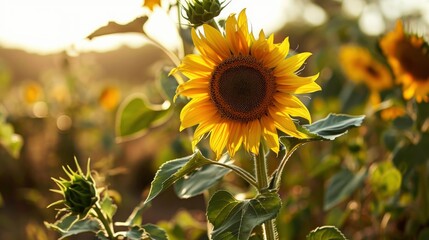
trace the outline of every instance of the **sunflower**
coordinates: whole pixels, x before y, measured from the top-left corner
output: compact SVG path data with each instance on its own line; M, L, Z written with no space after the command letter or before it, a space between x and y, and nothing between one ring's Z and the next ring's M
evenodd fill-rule
M422 37L406 34L401 21L397 21L395 29L384 36L380 39L380 46L390 65L397 79L398 83L402 84L403 90L403 97L408 100L415 96L417 102L425 101L429 101L428 92L429 94L429 57L428 46Z
M390 88L392 85L392 81L391 76L387 68L373 57L368 49L359 46L351 45L347 45L340 48L339 53L339 61L343 70L350 80L357 82L364 82L368 87L371 91L376 92Z
M311 122L310 113L306 107L294 94L310 93L321 89L319 85L314 82L319 75L304 77L297 76L297 72L311 53L302 53L286 58L289 51L289 43L287 38L281 43L277 44L273 43L274 36L270 35L267 39L262 29L257 39L248 29L247 17L244 10L236 17L234 13L228 17L225 23L225 34L207 24L203 24L204 35L192 28L192 39L199 53L185 56L181 64L172 71L179 71L190 79L179 85L176 94L191 98L190 102L182 109L180 116L181 123L180 130L197 125L192 142L193 148L201 140L204 135L210 135L209 145L218 158L226 148L232 157L242 145L246 151L258 154L260 142L262 139L270 149L277 153L279 151L278 130L293 137L303 138L307 136L296 129L294 117L301 117Z

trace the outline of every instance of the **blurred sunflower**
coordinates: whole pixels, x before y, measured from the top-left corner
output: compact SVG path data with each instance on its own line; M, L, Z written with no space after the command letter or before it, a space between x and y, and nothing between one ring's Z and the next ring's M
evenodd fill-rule
M392 86L392 81L391 76L387 68L382 64L375 59L374 59L369 50L363 47L352 45L348 45L340 48L339 53L339 61L343 70L350 80L357 82L357 83L362 82L367 85L370 90L380 92L378 91L384 90Z
M310 93L321 89L319 85L314 82L318 76L300 77L296 73L311 54L306 52L287 58L289 47L288 37L280 44L273 43L273 34L267 38L261 29L258 39L249 32L246 13L244 9L237 17L233 14L228 17L225 24L225 34L207 24L203 25L204 35L192 28L192 39L200 54L192 54L185 56L182 62L173 72L179 71L190 79L186 82L181 84L177 89L177 95L182 95L193 99L182 109L180 116L181 123L180 130L197 125L192 143L193 147L201 140L204 135L210 133L210 146L218 158L226 147L232 157L243 144L246 151L258 154L260 142L263 138L269 148L275 152L279 151L278 135L277 130L298 138L305 138L306 135L298 131L292 117L301 117L311 122L310 113L306 107L294 94Z
M429 101L428 92L429 94L429 51L428 45L423 38L415 35L405 34L403 25L401 21L397 21L395 29L384 36L380 39L380 46L390 65L397 79L397 81L403 85L403 97L408 100L415 96L417 102L425 101Z
M32 81L28 81L30 82L26 82L23 87L23 95L22 93L25 102L29 104L32 104L40 100L43 96L43 90L40 84L36 82Z
M383 120L388 121L393 120L406 114L406 112L403 106L398 106L394 105L384 109L380 112L380 115Z
M107 110L114 110L118 104L120 100L120 94L121 96L120 90L116 87L110 86L108 86L104 88L99 97L99 102L102 107Z

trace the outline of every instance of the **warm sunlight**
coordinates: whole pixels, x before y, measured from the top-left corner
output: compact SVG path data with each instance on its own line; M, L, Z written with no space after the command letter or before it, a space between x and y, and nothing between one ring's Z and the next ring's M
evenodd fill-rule
M106 1L100 0L87 1L81 0L72 1L50 0L31 1L21 0L12 1L0 0L0 46L10 48L20 48L31 52L44 53L49 53L72 49L79 51L95 50L100 51L110 50L124 44L131 46L139 46L145 43L145 39L135 34L128 34L124 36L110 36L90 41L83 39L96 29L112 21L124 24L148 12L142 5L143 0L132 0L122 1L110 0ZM290 11L294 0L276 0L269 4L263 4L259 1L252 0L247 2L237 1L231 1L222 13L220 17L224 18L232 12L236 12L246 6L249 18L256 20L252 27L256 29L264 28L268 32L273 32L286 22L297 16ZM147 33L158 39L170 49L175 48L177 43L175 36L171 36L171 32L165 29L174 28L176 23L170 22L164 11L159 11L156 6L150 21L144 29ZM177 15L170 18L176 19Z

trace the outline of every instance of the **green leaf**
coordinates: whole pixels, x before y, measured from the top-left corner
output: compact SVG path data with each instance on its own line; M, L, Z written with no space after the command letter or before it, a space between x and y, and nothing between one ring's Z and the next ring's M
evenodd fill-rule
M321 226L323 227L319 227L309 233L306 237L307 240L347 240L347 238L342 234L340 230L333 226Z
M56 222L57 223L52 224L45 222L45 225L49 228L58 232L61 234L60 240L70 236L75 235L86 232L92 232L96 234L98 232L102 229L100 222L96 219L87 218L83 219L79 219L78 215L70 214L72 215L66 215Z
M328 210L348 197L360 186L365 179L367 173L366 169L361 169L358 173L354 174L350 171L346 169L343 169L331 178L328 184L324 199L324 210Z
M135 94L130 96L123 102L119 108L116 118L116 133L118 141L124 141L134 139L142 136L146 133L148 129L158 126L168 120L172 113L169 102L164 105L157 105L149 104L144 95L139 94Z
M309 136L303 139L300 139L289 136L280 137L280 141L288 150L292 149L296 145L308 142L314 141L333 140L347 133L349 129L355 127L359 127L362 123L365 117L364 115L359 116L355 116L343 114L333 114L331 113L325 118L308 125L297 125L297 129L302 132Z
M219 181L225 175L232 170L225 168L221 166L209 164L195 171L189 175L185 178L179 179L174 185L177 196L181 198L189 198L201 194L206 190L211 187ZM232 162L226 153L219 161L227 164Z
M141 227L147 232L145 233L149 234L151 240L168 240L168 238L165 231L157 226L152 224L146 224Z
M328 170L339 165L341 161L340 157L339 157L335 155L330 155L327 157L323 158L323 160L316 165L310 172L310 176L313 177L315 177L321 174L322 174Z
M253 229L257 226L268 220L272 219L276 217L281 207L281 199L277 193L268 193L260 195L253 199L242 201L238 201L229 193L225 191L218 191L213 195L208 204L207 215L209 221L213 224L214 228L212 234L212 240L219 240L248 239Z
M169 161L165 163L160 167L155 176L153 182L152 180L150 191L145 203L147 203L154 199L156 196L169 187L181 178L192 172L196 169L210 163L210 160L207 159L198 151L193 154L189 156Z
M407 115L402 116L398 117L393 120L393 124L396 128L400 130L404 130L411 129L414 123L413 119Z
M302 126L306 129L311 133L315 135L315 138L320 138L323 140L332 140L347 133L348 129L353 127L357 127L361 125L365 117L364 115L358 116L354 116L342 114L330 114L325 118L317 121L312 124Z
M402 176L399 170L396 169L390 161L389 162L385 162L372 166L369 177L369 182L376 196L383 198L387 198L392 196L399 190L401 186Z
M19 157L20 152L23 145L23 141L22 137L14 132L14 129L12 125L6 122L6 120L2 113L0 111L0 143L12 157L17 158Z
M113 202L112 198L109 197L108 194L104 194L104 196L101 202L100 203L102 212L106 214L109 219L111 220L116 212L117 208L117 207Z
M176 91L178 84L174 76L173 75L169 75L169 73L171 69L162 69L160 76L160 81L159 81L163 94L165 97L165 99L167 99L171 102L173 102L174 97L176 93Z

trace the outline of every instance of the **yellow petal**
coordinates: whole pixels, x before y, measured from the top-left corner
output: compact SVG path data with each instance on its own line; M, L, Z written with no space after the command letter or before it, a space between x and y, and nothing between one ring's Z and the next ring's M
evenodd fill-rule
M243 123L237 122L229 122L228 131L230 136L229 137L227 147L228 147L228 151L231 157L234 157L235 154L239 149L243 141L243 137L244 133L242 129L243 129Z
M190 101L182 110L180 116L181 122L180 131L186 128L196 125L217 114L216 108L211 101L206 98L195 98Z
M277 130L275 127L273 120L268 117L262 117L261 119L261 123L263 127L263 137L266 141L267 145L270 149L276 153L278 153L279 149L279 141L278 137Z
M260 120L253 120L255 121L248 122L248 127L247 125L249 132L248 130L246 141L247 139L246 149L251 152L257 154L259 153L259 147L261 136L261 125L259 121Z
M208 25L204 24L203 27L204 27L204 31L206 38L207 41L205 43L213 49L215 53L219 55L221 57L218 59L222 60L228 58L230 55L230 51L228 47L228 45L225 39L221 34L219 31Z
M282 94L278 94L274 97L277 102L277 104L275 104L275 110L281 112L286 113L289 115L297 117L301 117L308 120L310 124L311 122L311 116L307 108L297 97L289 95L289 96Z
M279 65L275 68L274 73L276 76L280 76L290 74L295 72L299 69L300 69L303 64L307 58L311 56L312 54L308 52L303 52L305 53L300 53L288 58L283 61L279 63Z
M211 132L210 141L210 147L212 148L216 155L216 159L219 159L227 143L228 139L228 132L226 131L227 127L227 123L223 122L216 124Z

